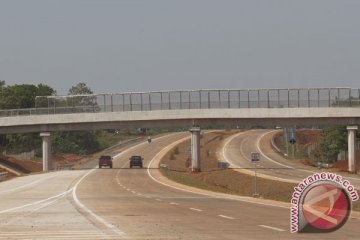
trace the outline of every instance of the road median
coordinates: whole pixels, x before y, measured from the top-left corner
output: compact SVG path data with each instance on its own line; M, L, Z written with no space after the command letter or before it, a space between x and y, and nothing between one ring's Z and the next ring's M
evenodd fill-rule
M158 154L151 162L149 168L157 168L161 165L159 171L152 169L148 169L149 175L156 181L164 185L182 190L201 194L216 197L253 202L282 207L289 207L292 193L296 183L285 182L264 178L257 178L257 189L258 197L254 198L254 185L255 181L254 176L240 172L234 169L218 169L219 155L224 144L229 138L235 134L239 134L239 131L225 131L221 132L212 132L202 135L201 140L202 171L198 173L192 173L189 169L190 160L189 156L190 138L185 138L169 145ZM354 210L360 210L359 205L356 201L354 204ZM245 169L251 173L251 169Z

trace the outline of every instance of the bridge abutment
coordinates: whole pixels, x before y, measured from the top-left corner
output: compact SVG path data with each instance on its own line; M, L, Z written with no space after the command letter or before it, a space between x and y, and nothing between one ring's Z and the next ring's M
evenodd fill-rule
M199 172L201 171L200 156L200 127L193 127L189 130L191 133L191 171L194 172Z
M51 145L50 132L42 132L41 134L40 132L40 137L42 137L42 147L43 165L43 171L47 171L51 169L52 168L51 155Z
M347 127L348 133L348 171L351 173L356 173L356 131L358 130L358 126L349 126Z

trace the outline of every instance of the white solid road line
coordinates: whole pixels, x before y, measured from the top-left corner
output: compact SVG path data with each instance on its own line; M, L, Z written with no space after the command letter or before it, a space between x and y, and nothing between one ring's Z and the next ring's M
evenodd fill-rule
M59 198L58 198L54 200L46 203L42 205L37 208L33 209L30 213L31 214L41 209L54 204L61 199ZM30 214L25 214L28 215Z
M84 179L90 174L96 170L96 168L87 172L75 185L72 190L72 196L77 206L82 209L89 214L94 218L105 226L112 231L120 236L125 234L123 233L125 232L120 231L117 227L111 224L101 217L92 211L83 204L80 201L77 196L76 191L78 186L82 181Z
M10 212L27 207L37 205L37 204L48 203L49 201L53 201L53 199L57 199L66 195L67 193L72 191L74 189L69 189L71 190L66 191L54 196L41 200L27 204L12 208L0 211L0 214Z
M281 232L284 232L286 230L278 228L266 225L258 225L261 227L273 230Z
M289 169L294 169L294 167L283 164L274 160L269 157L262 151L260 146L260 142L263 138L264 136L277 131L279 130L275 130L273 131L267 132L263 134L258 138L257 142L257 146L258 150L263 157L267 159L271 162L273 163Z
M113 157L113 158L117 158L124 154L125 153L130 151L134 149L135 148L139 147L143 145L147 145L149 143L146 141L141 143L140 143L133 146L129 148L128 148L125 150L114 156ZM179 133L176 132L176 133L167 134L163 136L159 137L156 138L152 140L152 142L157 141L163 138L178 134L181 134L181 132ZM124 165L126 165L125 163Z
M230 137L226 140L224 145L223 145L221 153L224 160L230 164L230 166L236 167L240 167L241 168L241 166L237 164L235 164L227 157L226 150L227 149L229 144L237 137L245 133L247 133L251 131L256 131L254 130L251 130L247 131L241 132ZM298 184L298 181L287 179L282 178L260 173L262 174L258 174L258 177L265 178L269 179L274 180L289 182ZM246 169L241 169L241 172L242 172L251 176L254 176L254 172ZM242 146L244 145L241 145L240 150L240 154L245 158L243 159L247 159L249 158L245 156L242 150ZM264 155L262 151L260 150L259 152L267 158L269 158L268 157Z
M115 226L111 224L101 217L97 215L84 205L83 205L77 197L76 193L77 187L85 177L86 177L91 173L97 169L98 168L94 168L86 173L75 185L72 189L72 195L75 202L78 206L80 208L89 213L92 217L96 219L119 236L124 235L125 233L121 231ZM133 149L142 145L146 144L148 142L143 142L127 149L124 151L114 156L114 158L117 158L127 152ZM120 182L118 178L118 174L120 171L117 172L116 179L119 184ZM156 139L156 140L167 136L169 135L165 135ZM131 189L126 189L127 191L131 191Z
M17 191L17 190L25 188L30 186L33 185L46 181L52 178L54 178L60 176L64 176L69 175L72 173L68 173L60 172L62 173L54 174L48 174L50 175L43 178L38 179L34 181L18 187L9 189L5 191L1 191L0 194L0 195L9 193Z
M235 218L229 216L223 215L217 215L220 217L227 219L234 220Z
M275 160L274 160L269 157L261 150L260 143L261 139L266 135L274 132L278 130L274 130L266 133L260 136L260 137L257 142L257 147L260 153L267 159L272 162L290 169L295 169L294 167L284 164L280 163ZM301 171L307 173L312 174L316 173L316 171L304 169L298 169L296 170ZM347 176L346 179L354 180L356 181L360 180L359 178L356 178ZM302 179L305 177L297 174L293 175ZM279 178L282 179L284 180L284 178ZM285 180L286 182L286 179Z
M200 192L192 190L186 188L186 186L182 187L177 187L163 182L157 179L153 176L152 175L150 171L150 168L152 164L159 156L163 156L168 152L171 147L175 146L185 141L191 137L184 137L184 138L170 144L165 147L158 153L152 158L147 167L147 172L149 177L154 181L164 186L182 191L196 194L204 196L207 196L215 198L222 199L234 200L254 204L268 206L280 208L287 208L285 209L291 208L287 206L283 206L266 202L255 202L251 199L248 197L232 197L231 195L227 196L213 196L218 193L209 191L205 192Z
M191 210L199 212L202 212L203 210L195 208L188 208Z

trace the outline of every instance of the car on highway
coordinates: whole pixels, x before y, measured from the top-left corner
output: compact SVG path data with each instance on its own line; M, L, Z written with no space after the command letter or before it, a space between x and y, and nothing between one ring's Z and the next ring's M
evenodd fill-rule
M137 167L143 168L143 158L140 156L131 156L129 160L130 160L130 168L134 167L135 166L139 166Z
M99 168L101 168L103 166L109 166L111 169L113 166L113 164L112 157L107 155L104 155L100 156L99 160L98 164L99 162Z

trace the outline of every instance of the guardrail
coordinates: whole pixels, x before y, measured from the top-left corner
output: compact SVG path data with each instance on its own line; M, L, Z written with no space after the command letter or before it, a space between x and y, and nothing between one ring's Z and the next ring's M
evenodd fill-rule
M276 134L274 134L271 139L271 144L272 146L275 150L277 152L283 155L284 155L280 149L276 144L275 142L275 138Z
M204 90L182 91L146 92L138 92L107 94L75 95L59 96L40 96L36 97L36 108L26 109L0 110L0 117L20 116L25 115L56 114L96 112L113 112L136 111L143 111L189 109L208 109L231 108L235 109L244 108L303 108L326 107L360 107L360 89L342 88L310 88L308 89L250 89L228 90Z
M6 180L8 173L9 172L0 172L0 182Z

